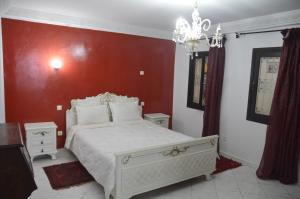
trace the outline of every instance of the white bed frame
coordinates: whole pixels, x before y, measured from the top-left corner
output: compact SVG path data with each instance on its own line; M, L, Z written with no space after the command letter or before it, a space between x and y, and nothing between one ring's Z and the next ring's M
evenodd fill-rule
M115 199L128 199L133 196L142 193L189 179L204 175L208 178L210 178L210 174L216 169L217 146L218 136L210 136L208 137L200 138L189 141L168 145L145 148L141 150L128 151L116 154L116 172L115 187L112 194ZM120 96L110 93L104 93L92 98L98 98L101 102L105 103L113 101L125 102L128 101L135 101L139 98L129 98L125 96ZM76 100L71 100L72 108L66 112L67 132L72 125L76 124L76 117L75 110Z

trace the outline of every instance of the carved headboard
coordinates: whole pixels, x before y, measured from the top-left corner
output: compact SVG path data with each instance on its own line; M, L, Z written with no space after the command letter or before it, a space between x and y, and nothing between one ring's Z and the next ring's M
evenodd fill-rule
M71 108L66 111L66 134L72 126L77 124L77 117L75 107L78 106L90 106L104 104L108 105L109 102L139 102L139 99L136 97L130 97L118 95L112 93L106 92L107 93L100 94L96 96L88 97L87 97L84 99L72 99L71 102ZM109 108L110 116L111 118L111 113Z

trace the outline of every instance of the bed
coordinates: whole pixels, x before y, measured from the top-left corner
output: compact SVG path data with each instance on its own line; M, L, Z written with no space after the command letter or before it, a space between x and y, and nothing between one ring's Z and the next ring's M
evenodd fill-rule
M204 175L208 178L215 169L217 153L217 136L212 136L196 139L154 124L148 121L142 119L123 122L119 123L109 122L98 124L80 125L76 124L76 113L75 108L78 103L88 105L92 104L95 99L103 104L114 102L125 103L127 102L138 101L138 98L131 98L124 96L120 96L110 93L106 93L84 99L71 100L71 109L67 110L66 115L67 136L65 147L73 152L82 164L95 179L100 184L104 187L105 195L106 199L111 195L116 199L128 199L135 195L162 187L196 177Z

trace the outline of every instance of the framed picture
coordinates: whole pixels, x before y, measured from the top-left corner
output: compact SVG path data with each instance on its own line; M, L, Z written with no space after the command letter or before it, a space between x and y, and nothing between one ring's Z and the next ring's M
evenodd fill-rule
M275 88L279 66L280 59L281 49L280 47L274 47L270 48L253 48L251 73L249 91L248 101L247 120L253 121L265 124L268 124L269 117Z
M205 104L205 96L204 98L205 90L205 86L208 63L208 53L207 51L205 52L198 52L193 54L193 56L190 56L189 72L188 91L187 107L202 110L204 110Z

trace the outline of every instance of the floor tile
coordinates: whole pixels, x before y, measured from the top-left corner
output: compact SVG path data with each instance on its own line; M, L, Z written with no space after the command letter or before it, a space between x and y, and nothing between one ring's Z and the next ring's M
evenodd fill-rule
M233 173L236 181L238 182L236 183L244 182L253 183L257 183L257 178L254 170L253 169L246 166L242 166L232 170Z
M269 198L281 197L284 198L288 197L291 198L290 194L283 188L281 184L262 184L262 187L264 191Z
M204 180L197 180L192 183L192 189L191 187L192 193L200 193L204 194L203 193L211 195L211 194L215 194L216 192L216 186L214 181L212 180L208 181Z
M243 198L240 192L217 192L218 198L221 199L243 199Z
M264 194L264 192L258 183L241 182L239 182L238 185L239 189L242 194L242 195L253 194Z
M264 193L261 193L257 194L243 194L243 199L268 199L266 195Z
M300 199L300 185L298 184L294 185L282 185L282 186L289 194L293 199Z
M165 193L164 189L160 190L156 190L141 194L138 195L133 197L132 199L165 199Z
M218 199L217 192L216 193L216 188L215 184L213 180L208 181L204 180L200 180L202 181L198 181L193 183L192 184L191 192L192 190L191 197L193 199Z
M58 198L58 194L55 191L51 190L45 190L39 189L35 191L34 191L29 198L30 199L56 199Z
M216 180L215 183L216 187L216 191L219 192L238 192L239 190L239 189L236 182L233 180L228 180L227 182L221 181Z
M164 198L167 199L191 199L191 185L193 185L189 182L185 182L181 183L167 187L165 188L166 192L165 191Z

